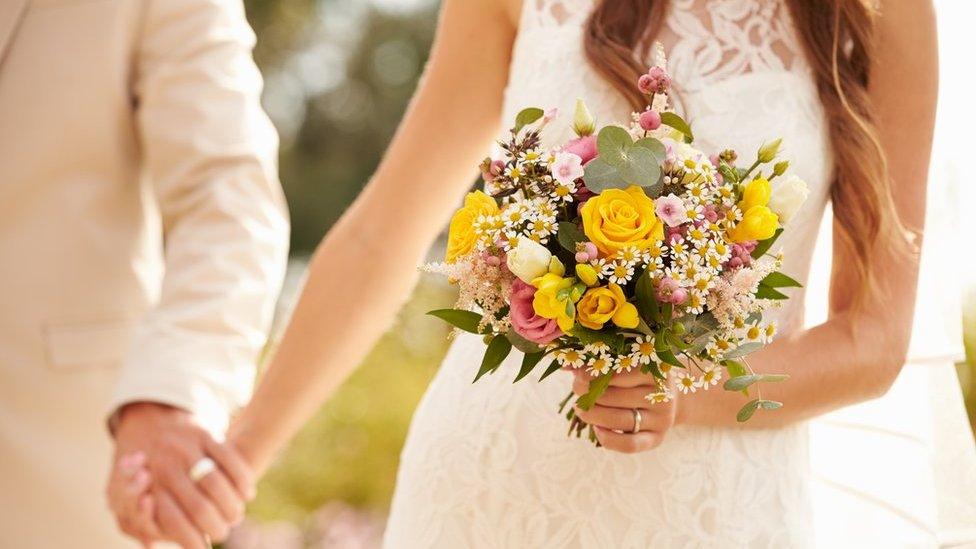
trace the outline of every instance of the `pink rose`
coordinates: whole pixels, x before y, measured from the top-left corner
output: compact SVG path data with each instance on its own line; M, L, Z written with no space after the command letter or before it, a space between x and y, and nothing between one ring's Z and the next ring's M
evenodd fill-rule
M584 166L587 163L597 156L597 137L594 135L589 135L569 141L561 150L572 153L580 157Z
M520 279L516 279L511 286L510 301L510 318L512 326L516 333L528 340L541 345L547 344L564 334L555 320L543 318L536 314L532 305L536 288L524 282Z

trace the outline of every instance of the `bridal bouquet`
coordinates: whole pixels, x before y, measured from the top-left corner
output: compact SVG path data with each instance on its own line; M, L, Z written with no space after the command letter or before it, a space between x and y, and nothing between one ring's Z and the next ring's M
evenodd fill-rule
M583 101L577 102L573 125L577 138L553 149L542 148L540 136L557 114L530 107L519 113L498 158L488 158L480 165L486 191L471 192L451 220L445 262L427 265L423 269L445 275L461 290L455 308L430 312L461 330L485 336L487 347L475 380L496 370L514 347L525 354L516 381L527 376L548 357L543 379L561 367L584 369L593 377L588 392L575 404L586 410L602 395L615 373L638 369L657 378L657 391L645 397L652 403L670 401L674 389L685 393L708 389L723 380L725 390L746 392L757 383L785 380L785 375L755 375L744 358L771 341L777 328L763 319L764 312L787 297L780 289L801 284L779 271L783 258L769 250L807 196L806 184L788 171L788 161L775 162L780 140L769 142L746 164L740 165L737 151L725 150L712 157L694 147L693 131L681 117L669 109L670 78L662 66L654 66L636 84L648 98L647 110L634 113L629 124L598 128ZM738 421L746 421L759 409L774 410L782 405L757 395L738 412ZM570 430L578 435L586 425L569 408Z

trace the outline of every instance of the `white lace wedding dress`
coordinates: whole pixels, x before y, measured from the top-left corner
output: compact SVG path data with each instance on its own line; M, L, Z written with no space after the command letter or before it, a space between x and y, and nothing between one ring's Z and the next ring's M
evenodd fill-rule
M810 461L808 424L772 430L676 426L658 449L635 455L618 454L566 436L566 422L555 410L570 386L569 375L559 371L541 384L529 379L512 385L522 355L511 356L497 372L471 384L484 350L482 339L471 335L458 337L417 410L403 454L384 544L391 548L494 548L763 547L792 548L813 546L813 478ZM783 137L783 155L812 189L809 199L780 242L787 256L784 271L805 282L827 199L831 162L825 117L788 13L781 0L675 0L661 39L669 55L669 69L678 85L677 106L693 124L697 147L712 153L731 146L748 157L765 139ZM544 137L549 146L570 139L568 120L576 97L583 97L600 123L628 120L630 109L620 95L587 66L582 50L582 30L594 0L525 0L505 101L505 121L525 106L559 107L564 119L548 127ZM783 333L802 328L805 296L798 290L777 316Z

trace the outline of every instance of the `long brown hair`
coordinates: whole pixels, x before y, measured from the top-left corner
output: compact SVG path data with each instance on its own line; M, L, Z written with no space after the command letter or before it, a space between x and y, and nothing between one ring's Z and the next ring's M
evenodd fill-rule
M873 108L867 91L870 63L874 53L876 11L864 0L786 0L807 60L812 68L818 92L829 122L829 134L834 160L834 170L830 191L835 219L835 241L850 252L854 287L850 289L856 301L874 292L873 280L878 266L880 250L908 250L907 242L890 193L885 157L875 130ZM669 5L668 0L601 0L589 17L585 28L584 49L590 65L628 99L635 108L644 108L647 99L635 87L636 78L643 72L654 40L662 28Z

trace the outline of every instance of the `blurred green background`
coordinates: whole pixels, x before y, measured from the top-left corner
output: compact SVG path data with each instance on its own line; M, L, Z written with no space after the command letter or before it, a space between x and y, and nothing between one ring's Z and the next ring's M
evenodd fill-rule
M282 137L280 169L292 216L292 266L280 309L287 310L298 288L306 256L366 183L393 132L420 75L433 34L437 8L435 0L245 0L248 16L259 38L255 56L266 78L265 105ZM262 482L257 500L250 506L249 520L227 545L237 548L344 547L371 547L377 545L394 483L398 456L412 413L448 345L445 325L425 317L422 312L451 304L453 292L443 281L424 277L395 326L375 348L367 361L306 427ZM961 363L959 369L971 412L976 411L976 369ZM968 332L967 350L972 365L976 350L976 328ZM976 299L969 300L967 326L976 327Z

